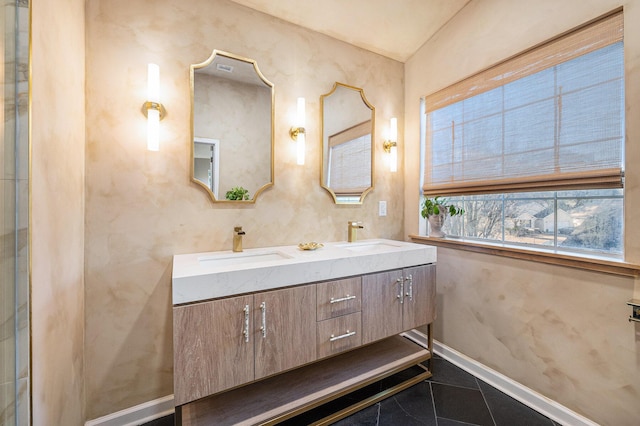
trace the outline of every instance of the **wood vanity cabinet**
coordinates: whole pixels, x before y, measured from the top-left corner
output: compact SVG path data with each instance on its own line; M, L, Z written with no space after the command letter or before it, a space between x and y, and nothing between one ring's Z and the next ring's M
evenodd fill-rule
M362 325L363 331L362 344L373 342L399 333L418 326L431 323L435 318L435 264L414 267L366 275L362 277Z
M380 380L393 374L412 369L413 376L366 399L327 417L321 424L327 424L385 398L431 376L429 368L421 364L431 359L431 324L435 318L435 263L419 266L344 278L174 306L173 312L174 358L174 402L176 406L176 423L185 426L201 426L213 424L274 424ZM426 346L411 336L398 334L422 325L427 325L428 339Z
M314 361L316 357L316 293L315 284L295 287L174 307L174 392L175 404L179 405Z

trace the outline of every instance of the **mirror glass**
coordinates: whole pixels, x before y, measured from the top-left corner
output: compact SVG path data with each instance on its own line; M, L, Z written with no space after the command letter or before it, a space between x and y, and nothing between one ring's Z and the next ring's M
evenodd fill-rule
M273 185L273 120L274 86L260 72L256 61L218 50L214 50L211 56L203 63L191 65L192 111L192 137L191 141L192 163L192 180L206 190L214 202L254 202L262 191Z
M375 108L367 101L363 89L336 82L331 91L320 98L322 118L322 133L321 137L322 145L321 185L330 193L337 204L361 204L367 193L373 189L374 175L374 151L373 147L375 123Z

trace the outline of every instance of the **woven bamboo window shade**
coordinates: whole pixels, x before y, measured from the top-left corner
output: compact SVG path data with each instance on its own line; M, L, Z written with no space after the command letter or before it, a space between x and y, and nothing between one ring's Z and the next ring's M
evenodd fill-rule
M427 195L455 195L578 189L619 188L623 185L624 116L623 12L616 12L505 61L442 90L425 97L426 127L425 170L423 192Z

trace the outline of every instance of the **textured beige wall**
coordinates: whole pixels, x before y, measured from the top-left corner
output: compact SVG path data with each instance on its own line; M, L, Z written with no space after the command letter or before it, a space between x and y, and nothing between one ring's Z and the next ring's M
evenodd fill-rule
M51 0L36 0L31 2L32 11L31 162L31 241L32 387L33 425L81 425L84 420L83 364L84 312L83 269L84 265L84 189L85 133L84 109L85 105L84 78L84 0L55 1Z
M329 194L320 187L319 96L328 92L336 81L364 88L368 100L376 107L376 135L381 135L391 116L403 116L403 64L250 10L224 0L158 0L154 1L92 0L87 2L87 57L86 234L86 336L85 345L87 418L94 418L172 393L171 263L173 254L231 249L233 225L243 225L246 232L244 247L261 247L311 241L346 240L346 221L363 220L362 238L403 238L403 173L389 174L384 168L381 138L376 143L376 187L361 206L335 206ZM275 186L262 194L256 204L246 206L213 204L203 190L190 182L190 123L189 64L204 61L215 48L257 60L260 70L275 86ZM160 152L148 152L145 145L145 122L139 108L145 99L146 63L153 61L160 65L162 98L169 114L162 122ZM306 166L296 167L294 145L287 134L294 118L298 95L307 98L307 135ZM388 201L388 216L377 217L379 199Z
M636 425L640 416L640 335L638 327L626 321L631 311L626 303L634 294L634 280L607 275L454 250L438 249L438 317L435 337L447 345L516 380L550 398L603 425ZM427 43L406 63L405 120L407 140L419 141L420 98L532 46L623 5L625 9L625 49L627 134L625 200L626 257L628 261L640 261L640 217L637 213L640 203L639 179L640 147L636 142L640 137L640 26L640 1L589 0L539 1L484 0L472 2ZM418 144L408 144L406 148L405 189L405 228L408 233L417 233L419 226L418 203L419 183Z

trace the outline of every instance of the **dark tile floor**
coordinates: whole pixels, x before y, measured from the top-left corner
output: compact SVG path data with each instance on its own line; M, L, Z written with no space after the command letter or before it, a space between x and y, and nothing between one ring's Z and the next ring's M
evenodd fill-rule
M495 426L553 426L558 424L546 417L506 395L440 357L436 356L432 359L434 376L334 424L336 426L366 425L375 426L416 426L420 425L431 426L462 426L466 425ZM311 413L289 420L284 424L296 426L308 424L318 412L335 408L335 406L317 409L316 413ZM144 426L172 426L175 418L171 415L145 424ZM349 398L357 398L382 385L374 384ZM385 379L392 382L398 378ZM342 401L335 402L338 406Z

